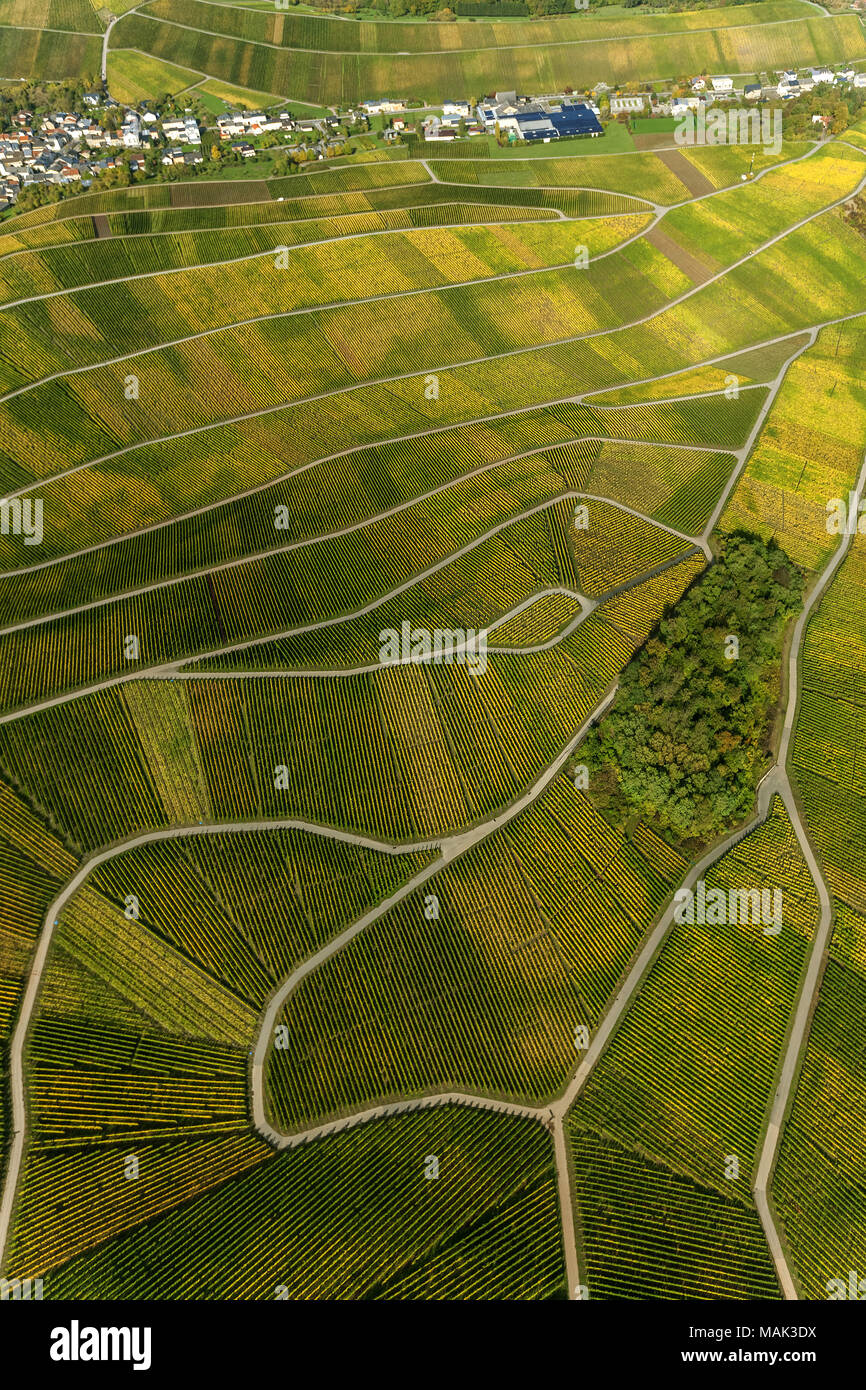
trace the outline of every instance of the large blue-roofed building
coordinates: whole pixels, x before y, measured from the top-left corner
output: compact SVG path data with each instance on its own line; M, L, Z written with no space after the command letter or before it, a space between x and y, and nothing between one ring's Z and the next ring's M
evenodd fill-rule
M518 111L514 118L521 138L528 140L549 139L582 136L599 136L604 133L597 116L585 103L566 103L559 109Z

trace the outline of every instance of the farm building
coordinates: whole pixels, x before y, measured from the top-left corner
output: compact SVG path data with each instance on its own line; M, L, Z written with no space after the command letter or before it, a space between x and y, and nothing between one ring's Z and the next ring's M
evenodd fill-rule
M498 124L500 129L523 140L547 140L580 136L597 136L603 133L596 113L588 104L566 101L560 106L552 106L545 102L523 100L518 103L481 104L478 108L479 123L488 130Z
M643 96L637 95L632 96L616 97L610 98L610 109L611 115L617 115L625 112L634 113L642 111L645 105L645 100Z
M559 110L518 113L515 118L520 137L527 140L562 138L578 136L598 136L604 133L596 115L584 103L566 104Z

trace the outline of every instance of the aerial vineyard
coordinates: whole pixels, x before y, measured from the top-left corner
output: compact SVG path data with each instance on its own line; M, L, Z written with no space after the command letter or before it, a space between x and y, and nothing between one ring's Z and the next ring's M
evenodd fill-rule
M626 1147L635 1146L676 1170L686 1171L698 1182L748 1202L748 1181L775 1066L817 911L816 893L786 813L777 800L767 821L738 843L706 875L706 889L779 891L780 912L772 916L762 897L759 920L675 924L641 994L572 1111L573 1125L614 1136ZM727 1181L724 1170L725 1154L738 1154L740 1177ZM753 992L749 981L761 980Z
M758 1269L772 1269L761 1242L749 1186L778 1053L784 1040L809 939L817 919L817 896L785 810L775 801L769 819L734 846L706 875L707 889L750 890L780 892L780 912L751 917L708 926L696 920L673 926L661 953L632 1008L574 1106L569 1117L577 1179L576 1200L588 1262L609 1297L619 1281L636 1275L610 1263L610 1236L597 1222L598 1183L608 1193L626 1183L636 1191L630 1202L619 1197L622 1240L642 1246L643 1297L687 1297L688 1282L675 1294L670 1283L680 1241L694 1247L679 1277L699 1283L706 1277L699 1260L707 1257L710 1213L724 1204L740 1204L741 1240L752 1249ZM650 1247L636 1234L643 1223L640 1183L670 1194L684 1233L654 1231ZM744 1285L728 1284L727 1297L760 1297L750 1280L767 1289L766 1276L739 1271ZM584 1164L589 1191L582 1192Z
M316 231L329 232L329 225L302 227L282 222L271 225L178 234L159 238L133 237L111 238L80 245L51 246L41 252L7 257L0 265L6 295L9 300L163 271L183 270L218 262L244 261L284 245L301 247L311 242L322 260L328 255L327 236L316 236ZM456 245L500 247L495 268L509 269L509 252L525 255L527 264L539 268L546 263L545 247L561 246L561 263L573 262L575 251L575 232L559 223L545 223L536 237L530 218L508 233L500 226L453 234ZM629 217L583 222L579 233L590 254L602 253L640 231L648 219ZM389 244L392 259L399 257L403 244L421 247L434 240L429 232L402 231L395 228ZM305 257L301 254L291 262L296 274L301 273ZM375 244L369 238L362 243L367 251L376 251ZM381 269L373 265L371 285L375 284ZM444 250L451 244L446 236L439 241ZM443 276L450 279L447 263L442 266ZM356 225L350 218L344 232ZM344 218L333 229L344 228ZM358 232L370 230L358 223Z
M24 1168L20 1228L23 1237L10 1254L33 1274L44 1269L232 1176L268 1156L267 1146L248 1131L246 1065L259 1007L277 979L297 960L429 862L431 855L388 856L283 829L270 834L162 840L110 859L94 873L59 918L28 1049L30 1120L34 1132ZM44 1224L48 1186L53 1190L53 1220ZM126 1167L130 1152L138 1165L133 1185ZM99 1192L100 1219L94 1223L90 1207ZM138 916L125 910L133 896Z
M866 919L840 902L836 903L836 927L794 1105L784 1136L773 1185L776 1204L794 1259L804 1298L826 1299L832 1290L831 1280L841 1278L847 1286L849 1269L859 1269L866 1251L866 1215L859 1178L864 1162L862 1129L857 1118L866 1093L862 1051L859 1046L866 1009L866 985L864 981Z
M866 1010L866 781L860 752L866 706L866 551L859 535L800 633L795 616L844 538L826 524L830 499L849 499L865 458L862 138L840 127L861 98L839 83L830 127L780 146L680 147L665 121L547 149L366 131L345 155L264 179L271 161L66 195L6 218L0 237L0 972L0 1253L3 1278L43 1278L45 1299L410 1300L733 1300L824 1299L830 1280L865 1261L862 1031ZM108 49L108 87L121 102L176 92L179 104L346 108L376 96L407 99L412 124L448 96L626 87L719 72L771 80L786 65L866 63L862 20L793 0L660 14L614 10L533 18L395 22L210 0L119 0ZM726 682L682 676L699 738L718 698L718 736L690 761L726 757L741 819L721 842L657 813L655 786L687 761L675 716L681 671L640 689L615 759L604 739L639 667L690 627L696 606L759 546L777 541L759 621L745 607L749 574L688 652L744 619L799 644L770 653L760 675L761 727L743 728ZM98 84L105 11L87 0L0 0L0 75ZM684 880L726 904L721 919L681 912ZM652 754L639 742L648 691L662 705ZM619 780L634 747L645 773L641 797Z
M472 677L466 667L404 668L322 682L304 678L246 681L188 680L186 694L200 764L215 819L294 815L402 839L423 838L470 815L486 814L510 798L526 776L559 751L635 648L648 635L664 603L672 602L704 562L688 559L605 605L559 647L533 655L491 656L485 677ZM120 686L0 725L0 768L7 779L54 818L72 844L103 844L145 826L168 823L155 779L149 774L132 716L123 702ZM113 742L115 792L100 798L100 748L107 738ZM414 727L422 717L431 731L421 763ZM291 783L284 791L275 787L275 765L291 769ZM510 748L506 762L490 761L483 750ZM360 728L370 737L359 762L357 734ZM399 769L396 794L387 769ZM557 692L549 704L541 688Z
M89 0L3 0L0 4L0 25L16 27L20 26L51 30L67 30L80 33L101 34L103 28L95 9Z
M781 1296L756 1213L714 1189L703 1187L687 1175L673 1171L600 1135L575 1127L570 1137L574 1177L577 1192L585 1257L584 1275L591 1299L693 1299L774 1300Z
M313 1120L387 1099L453 1088L540 1102L560 1091L574 1065L576 1025L594 1022L619 973L671 882L631 844L613 833L568 781L560 779L532 810L438 875L434 883L408 898L303 982L287 1002L281 1020L288 1028L288 1042L270 1053L267 1089L279 1126L293 1129ZM424 898L434 887L439 915L429 921Z
M0 24L0 72L5 79L62 81L69 80L91 83L99 72L102 40L94 33L67 32L36 27L16 28Z
M845 499L857 477L866 444L866 420L858 364L864 340L864 325L856 319L824 329L789 369L755 450L720 522L726 531L746 526L766 535L773 534L798 563L819 570L838 541L828 530L827 502L834 498Z
M275 15L199 0L158 0L147 8L152 15L197 29L258 42L326 52L387 52L486 49L502 45L537 45L578 43L596 39L676 30L683 31L704 27L706 20L696 13L677 14L673 20L649 16L608 16L596 13L577 16L551 16L538 23L499 23L482 21L456 27L429 24L381 22L342 23L326 16L289 12ZM718 27L795 19L808 15L811 9L795 0L772 0L768 3L744 5L733 16L723 10L712 18Z
M428 292L413 298L413 313L383 321L379 305L374 328L371 306L361 305L275 320L267 331L258 325L222 330L210 338L170 350L184 361L184 370L196 391L180 399L162 356L144 353L139 359L141 391L136 411L128 412L116 398L124 377L114 368L98 368L73 378L73 389L89 412L104 412L114 396L113 425L129 437L133 421L149 435L167 432L169 414L181 428L206 424L216 413L223 390L232 390L238 412L264 409L277 392L297 397L313 389L313 374L305 370L306 354L317 352L317 390L351 384L350 363L357 375L376 375L377 360L386 353L414 363L416 402L423 396L423 375L436 367L440 368L437 414L447 408L448 368L436 359L440 353L472 359L490 352L519 354L519 338L540 336L545 343L560 331L568 342L547 352L561 373L565 362L590 389L610 385L616 370L605 356L603 337L575 338L578 292L562 278L567 272L540 272L534 287L548 291L540 298L519 297L507 310L508 334L503 334L503 291L492 285ZM736 288L774 299L771 319L780 334L790 333L810 315L847 311L853 300L844 278L809 283L795 300L780 291L800 259L815 250L824 217L834 219L832 253L840 273L859 251L859 238L833 213L823 214L730 272L726 283L717 281L659 313L628 334L634 350L651 353L658 370L675 370L686 354L711 353L724 333L745 349L758 338L754 314L746 314L732 297ZM599 303L596 314L626 313L626 298L648 305L675 291L673 268L652 256L638 255L637 284L626 270L633 247L624 247L614 302ZM7 402L11 425L33 456L31 419L54 389L49 382ZM465 379L495 376L497 396L526 397L526 384L519 374L494 373L488 361L454 369ZM98 457L112 452L112 442L90 417L74 421L79 438L68 446L80 459L84 444ZM244 356L247 380L226 376L225 353ZM474 313L472 333L458 320L457 311ZM271 371L265 378L257 356L261 345ZM580 316L585 327L591 309L583 292ZM597 261L602 271L614 258Z
M247 646L268 635L292 636L344 617L362 616L409 589L416 566L412 537L425 536L427 571L434 571L484 540L485 534L507 523L507 505L513 506L517 489L538 497L537 514L558 488L556 474L532 476L527 488L520 489L522 469L512 468L511 495L495 488L501 478L482 474L410 507L310 545L279 546L280 533L274 530L274 553L240 563L224 563L204 576L156 583L131 595L79 605L74 613L19 622L0 632L0 648L5 654L0 690L0 708L14 709L24 703L26 694L47 695L83 686L108 676L129 676L137 662L145 672L199 655ZM474 625L470 606L463 617L469 626L488 623L548 583L571 585L596 598L694 550L693 541L601 502L582 503L578 499L561 505L546 518L526 519L446 578L453 616L457 588L464 588L480 606ZM375 659L375 631L438 609L430 588L406 607L392 604L361 626L368 636L356 664ZM257 665L255 649L248 647L247 664ZM477 594L473 575L486 571ZM558 563L545 553L552 542Z
M444 1107L419 1114L371 1122L336 1138L332 1144L316 1144L273 1158L158 1220L53 1270L45 1280L46 1297L123 1297L125 1292L146 1290L150 1298L274 1299L284 1288L292 1299L327 1298L529 1299L564 1298L564 1270L551 1139L539 1124L465 1108ZM425 1155L438 1157L439 1180L425 1179ZM334 1199L341 1191L354 1193L352 1206ZM336 1244L344 1254L338 1263L327 1255Z
M387 52L346 52L343 45L354 37L355 25L330 22L330 27L350 32L338 36L334 52L273 44L261 36L275 19L233 11L229 35L212 27L214 14L223 26L228 14L221 6L198 6L211 21L185 29L175 18L174 6L158 5L125 17L112 31L111 48L134 48L234 84L282 94L315 104L361 101L368 92L387 92L393 97L442 100L455 90L474 92L514 89L560 91L568 82L579 89L592 86L601 70L615 83L673 77L680 73L715 68L732 73L777 70L792 63L831 62L865 57L866 44L856 15L823 17L816 14L769 25L732 24L718 32L668 29L638 37L634 28L612 46L606 38L543 43L532 25L532 46L523 47L509 35L510 48L462 48L449 52ZM425 24L419 31L425 37L431 29Z

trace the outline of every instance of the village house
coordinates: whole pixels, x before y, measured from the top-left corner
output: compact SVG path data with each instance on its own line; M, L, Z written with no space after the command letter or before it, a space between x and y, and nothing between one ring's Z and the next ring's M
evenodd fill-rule
M389 99L362 101L361 106L367 115L400 113L406 110L406 101Z
M689 110L698 110L704 103L701 97L695 96L687 97L672 97L670 104L670 110L672 115L680 115Z
M138 115L134 112L127 112L123 121L121 135L124 148L136 148L140 145L141 127Z

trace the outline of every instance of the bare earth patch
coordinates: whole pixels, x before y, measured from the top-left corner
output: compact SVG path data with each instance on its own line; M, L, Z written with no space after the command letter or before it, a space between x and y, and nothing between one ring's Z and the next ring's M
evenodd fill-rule
M692 164L680 150L667 150L658 152L657 156L674 175L680 179L692 196L700 196L715 191L714 186L705 175Z
M692 253L684 249L657 225L648 231L645 235L650 244L667 257L697 285L706 282L720 267L712 263L706 264Z

